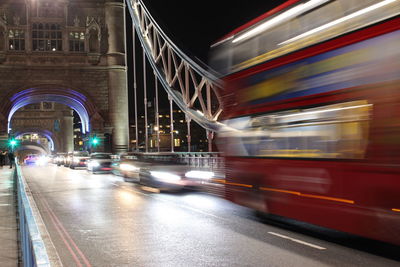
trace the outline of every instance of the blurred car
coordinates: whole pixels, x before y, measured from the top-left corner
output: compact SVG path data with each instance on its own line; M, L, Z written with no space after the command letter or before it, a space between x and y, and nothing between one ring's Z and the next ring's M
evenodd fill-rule
M67 158L67 162L69 166L71 169L80 168L86 168L87 166L87 161L90 157L88 152L86 151L75 151Z
M67 154L65 153L57 153L54 158L53 163L57 165L58 166L64 165L65 163L66 158Z
M185 164L178 155L174 153L144 153L140 156L140 160L146 163L140 166L138 172L138 182L143 185L157 188L164 191L174 191L189 187L198 187L203 181L208 181L214 177L214 173L205 168L189 166L186 162Z
M31 154L27 155L24 159L24 164L28 165L32 164L36 164L37 160L38 162L39 156L40 155L34 154Z
M65 155L64 160L64 162L63 163L64 167L70 167L70 165L72 160L73 152L69 152Z
M120 159L120 155L118 154L112 154L110 155L112 160L114 161L118 161Z
M113 160L110 153L92 153L87 161L87 169L93 173L100 172L109 172L112 170L111 165Z
M120 155L116 155L114 154L112 155L111 156L112 160L111 169L111 173L118 176L122 176L121 175L119 168L120 160L121 160Z
M48 163L54 163L56 155L48 155L47 157Z
M122 175L120 171L120 160L118 159L116 160L114 160L111 165L111 173L117 176L122 176Z
M139 180L139 172L140 168L144 167L150 164L150 163L146 161L143 157L144 153L132 152L132 153L121 154L119 161L114 162L112 166L113 169L112 172L117 175L123 176L125 181L129 181L138 182Z
M45 155L42 155L38 156L38 157L35 163L36 165L41 166L47 165L50 161L50 157Z

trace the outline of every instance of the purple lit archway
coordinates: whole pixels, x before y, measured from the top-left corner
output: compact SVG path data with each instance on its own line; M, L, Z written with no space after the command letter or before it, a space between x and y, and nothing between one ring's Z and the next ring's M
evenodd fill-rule
M50 147L51 151L54 151L56 147L55 144L53 137L53 133L51 131L38 129L25 129L27 130L19 131L15 132L14 134L15 138L18 138L23 135L28 134L36 134L41 135L45 137L49 140L50 144Z
M43 86L38 86L16 91L9 94L8 101L3 107L2 113L7 115L8 122L7 126L7 130L9 133L11 119L14 113L23 106L44 101L55 102L66 105L75 110L80 117L82 124L82 132L87 133L91 131L91 124L90 119L97 111L93 103L87 96L80 92L60 86L48 85Z

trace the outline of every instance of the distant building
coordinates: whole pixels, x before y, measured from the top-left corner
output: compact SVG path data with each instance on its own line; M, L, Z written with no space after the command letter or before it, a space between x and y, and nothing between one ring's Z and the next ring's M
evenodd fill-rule
M171 130L170 126L171 120L170 115L170 111L166 109L159 110L159 130L157 127L153 107L148 109L149 118L148 116L148 147L149 151L157 151L157 131L159 131L160 141L160 151L171 151ZM188 138L187 123L185 113L178 109L174 109L173 114L174 142L173 140L174 151L188 151ZM193 121L190 123L191 133L191 151L207 151L208 147L208 143L205 130ZM145 122L144 115L139 115L138 120L139 150L145 150ZM135 122L130 122L130 150L134 150L136 145L135 134Z

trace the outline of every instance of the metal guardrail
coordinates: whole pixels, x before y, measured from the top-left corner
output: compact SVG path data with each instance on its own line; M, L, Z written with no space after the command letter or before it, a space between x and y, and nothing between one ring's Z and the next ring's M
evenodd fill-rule
M221 153L215 152L175 152L179 157L180 162L187 164L193 167L204 168L214 172L215 174L215 178L225 178L225 160Z
M188 165L188 166L208 169L216 173L219 178L225 177L225 159L221 153L217 152L133 152L129 155L136 155L134 154L145 156L145 155L158 156L162 157L165 155L178 155L178 162ZM115 155L115 160L117 161L120 159L121 155Z
M28 196L26 190L26 186L21 170L20 166L16 165L16 169L14 173L14 178L16 179L18 200L19 226L20 234L20 238L22 254L22 258L23 266L41 266L39 267L51 266L47 252L36 221L34 217L34 213Z
M180 162L188 164L189 166L198 167L204 167L212 169L216 169L223 168L224 166L224 159L221 155L220 153L214 152L174 152L178 155L179 155L180 161Z

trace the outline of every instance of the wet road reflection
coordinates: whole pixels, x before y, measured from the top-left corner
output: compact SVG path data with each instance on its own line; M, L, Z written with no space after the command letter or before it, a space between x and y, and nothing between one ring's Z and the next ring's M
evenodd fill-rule
M91 174L84 170L74 170L50 165L41 167L23 167L23 172L31 189L61 260L65 266L283 266L324 266L355 265L394 266L399 264L395 260L353 249L304 234L292 229L286 229L278 224L271 224L257 218L252 210L235 205L214 196L199 192L163 193L154 193L143 189L134 184L124 182L122 178L109 174Z

